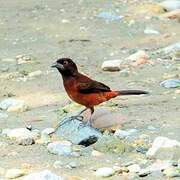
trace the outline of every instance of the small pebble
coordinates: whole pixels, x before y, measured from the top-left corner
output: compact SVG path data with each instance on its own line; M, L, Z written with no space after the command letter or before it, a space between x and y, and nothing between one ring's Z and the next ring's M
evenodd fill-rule
M116 171L109 167L101 167L103 168L99 168L95 173L96 176L101 177L109 177L113 175L114 175L115 172Z

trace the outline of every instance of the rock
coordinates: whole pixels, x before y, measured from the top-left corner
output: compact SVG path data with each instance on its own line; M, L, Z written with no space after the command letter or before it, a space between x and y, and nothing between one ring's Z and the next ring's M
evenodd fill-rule
M73 161L73 162L68 163L68 165L66 165L67 168L72 169L77 167L78 165L78 163Z
M133 172L138 173L141 169L141 168L138 164L134 164L129 166L126 168L130 171L128 172Z
M0 119L4 119L8 118L8 114L4 113L0 113Z
M32 72L28 74L28 78L29 76L30 78L42 75L42 71L41 70L37 70L37 71Z
M51 139L49 135L45 133L42 133L40 139L38 139L35 141L37 144L41 144L46 145L51 142Z
M150 171L147 169L141 169L138 173L138 174L140 177L144 177L150 174Z
M43 170L43 171L35 173L32 173L26 176L23 180L63 180L63 178L54 174L50 171L48 170Z
M17 55L16 58L17 64L24 64L32 62L31 61L31 57L30 56L22 55Z
M110 153L116 153L121 154L125 152L125 151L129 151L131 149L129 145L126 144L117 137L115 136L111 136L105 135L97 141L94 145L94 149L101 152L105 153L109 152Z
M141 50L140 50L135 53L131 55L126 59L131 62L130 63L130 64L135 67L140 65L148 63L149 64L153 64L153 62L149 60L149 56L147 55L145 51Z
M131 136L137 132L137 130L135 129L131 129L127 131L119 129L115 131L114 135L122 139L125 138L127 138Z
M144 34L150 34L159 35L159 32L155 30L148 28L147 27L144 31Z
M176 9L178 10L174 10L170 12L164 13L161 17L165 18L174 19L180 19L180 9Z
M11 169L7 170L7 171L5 175L6 178L10 179L14 179L25 175L25 172L23 170L19 169Z
M126 173L129 172L128 168L126 167L113 166L113 168L115 171L115 172L120 174L126 172Z
M32 132L25 128L16 128L18 129L13 129L8 131L7 134L7 135L10 139L14 139L19 143L17 144L24 145L29 145L34 144L34 134Z
M170 79L168 80L162 81L160 84L160 86L167 88L173 88L180 87L180 80L176 79Z
M167 176L168 177L172 177L170 178L176 177L180 177L180 169L179 168L171 167L166 169L163 171L163 174Z
M57 168L62 168L64 165L65 164L61 161L55 161L53 165L54 168L59 169Z
M54 133L55 131L55 129L53 128L47 128L45 129L40 133L45 134L49 134L47 135Z
M151 157L153 157L164 160L178 160L180 157L180 142L176 141L177 140L172 140L168 138L164 137L157 137L153 142L152 147L147 151L146 156Z
M103 168L99 168L95 173L96 176L101 177L109 177L113 175L114 175L115 172L112 168L108 167L101 167Z
M104 61L101 67L103 69L101 70L108 71L119 71L121 68L122 60L107 60L109 61Z
M67 156L71 155L72 151L71 143L68 141L56 141L52 143L49 143L47 147L47 148L50 153L60 155Z
M98 151L94 150L93 150L91 154L92 156L97 157L104 155L104 154Z
M0 109L5 110L7 110L9 112L22 112L27 110L27 105L25 105L25 102L21 100L11 99L13 98L7 98L9 99L5 99L0 102Z
M124 17L120 15L116 15L115 13L103 11L104 12L100 12L97 16L97 17L102 18L108 21L112 21L119 20L123 18Z
M180 1L178 0L168 0L164 1L161 3L159 4L167 11L172 11L178 9L180 9Z
M168 55L169 54L175 53L176 52L180 50L180 42L176 42L178 43L175 43L166 47L162 49L162 52Z
M62 122L66 122L65 123L58 127L55 132L55 136L58 137L63 138L70 141L74 144L84 145L87 146L96 142L102 135L99 131L91 127L87 126L81 126L82 124L82 122L78 120L72 120L74 121L67 119L69 118L65 118Z
M152 164L153 165L148 166L145 170L150 172L151 173L157 171L161 171L170 167L172 167L172 162L170 161L165 161L157 160L157 161Z

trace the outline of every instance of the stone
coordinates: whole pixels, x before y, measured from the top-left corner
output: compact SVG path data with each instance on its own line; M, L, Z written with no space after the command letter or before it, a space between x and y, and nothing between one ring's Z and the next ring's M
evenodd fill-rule
M96 142L102 135L99 131L89 126L83 126L81 121L77 120L72 120L68 118L64 118L60 126L56 129L55 133L55 137L59 137L67 140L72 142L74 144L84 145L87 146Z
M19 139L17 139L19 145L28 146L26 145L31 145L35 143L34 139L31 137L22 137Z
M28 174L30 175L25 176L23 180L63 180L63 178L59 176L56 176L58 175L52 173L51 171L47 170L42 170L44 171Z
M6 171L5 177L9 179L14 179L25 175L25 174L24 170L18 169L10 169Z
M45 133L42 133L40 139L38 139L35 141L37 144L41 144L46 145L51 142L51 139L49 135Z
M109 177L115 174L115 172L112 168L108 167L104 167L97 169L95 173L96 176L99 177Z
M72 151L71 143L68 141L54 141L56 142L49 143L47 147L48 151L53 154L67 156L71 155Z
M125 173L129 172L128 168L127 167L113 166L113 168L117 174L118 173L121 174L125 172Z
M9 112L22 112L26 111L28 107L27 106L24 101L20 100L18 100L11 98L7 98L9 99L5 99L0 102L0 109L5 110L7 110Z
M161 17L165 18L174 19L178 19L179 21L180 17L180 9L176 9L178 10L174 10L163 14Z
M104 155L104 154L98 151L94 150L93 150L91 154L92 156L97 157Z
M147 169L141 169L138 173L138 174L140 177L144 177L150 174L151 172Z
M73 161L69 163L66 165L67 168L72 169L77 167L78 165L78 163Z
M180 9L180 1L178 0L167 0L160 3L160 5L167 11L172 11L178 9Z
M110 12L102 11L104 12L100 12L97 16L97 17L105 19L107 21L114 21L119 20L123 18L123 16L119 15L114 14L116 13Z
M159 136L160 137L155 138L155 140L154 140L151 148L147 151L146 156L149 157L154 157L158 159L167 160L178 160L180 157L180 142L176 141L177 140L172 140L168 138Z
M144 34L150 34L159 35L160 33L156 30L148 28L147 27L144 31Z
M107 60L109 61L104 61L101 67L103 69L101 70L108 71L119 71L121 68L122 60Z
M180 50L180 42L179 42L172 44L162 49L162 52L168 55L176 52Z
M45 129L40 133L45 134L49 134L47 135L54 133L55 131L55 129L53 128L47 128Z
M167 176L168 177L172 178L175 177L180 177L180 169L178 168L172 167L170 167L166 169L163 171L163 174Z
M114 135L122 139L125 138L127 138L131 136L137 132L137 130L135 129L131 129L126 131L124 130L119 129L115 131Z
M130 171L128 172L133 172L138 173L141 169L141 168L138 164L134 164L129 166L126 168Z
M167 88L175 88L180 87L180 80L176 79L167 79L169 80L162 81L160 84L160 86Z
M115 136L104 135L104 136L97 141L93 146L95 150L105 153L115 153L122 154L126 151L130 151L131 150L130 146L125 143L117 137Z

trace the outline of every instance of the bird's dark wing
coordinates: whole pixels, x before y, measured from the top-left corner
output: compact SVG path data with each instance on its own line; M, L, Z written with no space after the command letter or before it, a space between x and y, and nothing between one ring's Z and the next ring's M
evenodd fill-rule
M80 82L77 87L80 93L87 94L92 93L105 92L109 92L111 91L109 87L104 84L97 81L91 80L92 81L84 82Z

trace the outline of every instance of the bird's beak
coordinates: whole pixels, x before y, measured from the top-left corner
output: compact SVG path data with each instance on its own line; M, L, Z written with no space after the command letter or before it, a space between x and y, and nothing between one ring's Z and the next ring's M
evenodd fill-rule
M50 66L53 68L64 69L63 65L56 63L55 63Z

